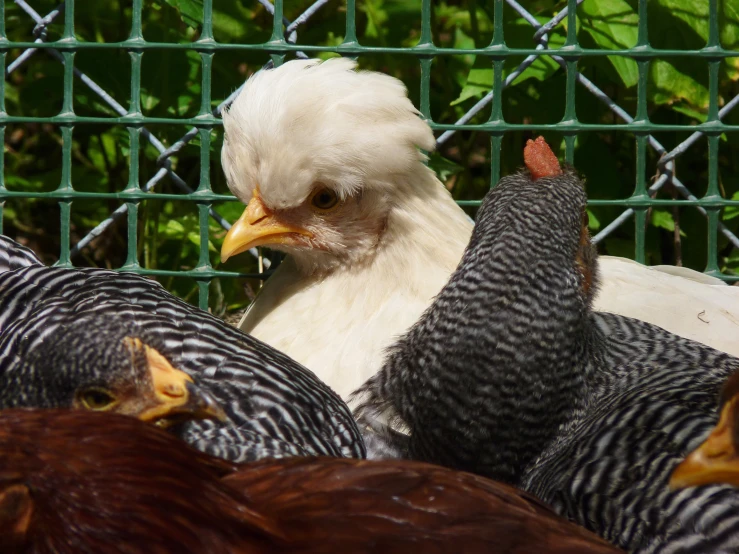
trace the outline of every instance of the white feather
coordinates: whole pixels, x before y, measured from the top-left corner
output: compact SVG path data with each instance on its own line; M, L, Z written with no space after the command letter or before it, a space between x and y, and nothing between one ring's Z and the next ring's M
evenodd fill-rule
M415 179L432 194L412 196L393 208L385 230L370 263L347 267L325 274L304 275L288 257L267 282L240 323L240 328L291 356L313 371L339 394L345 398L380 368L385 349L417 320L446 282L458 263L472 230L472 224L434 175L421 166Z
M386 226L376 237L357 237L347 230L345 247L355 253L328 264L326 252L294 251L269 279L240 323L241 329L270 344L307 366L345 398L381 367L384 350L419 318L454 270L469 239L473 224L432 172L423 165L424 156L418 149L432 150L434 143L431 130L418 116L401 82L383 74L354 71L355 61L334 58L326 62L296 61L254 75L224 118L226 133L222 158L230 189L246 204L258 182L262 198L272 209L296 209L304 203L316 178L334 188L342 199L361 193L366 198L377 198L377 211L386 210ZM738 356L739 287L729 287L716 279L678 267L649 268L626 259L601 257L601 291L594 304L597 308L645 320L676 333Z
M602 285L595 302L595 309L641 319L659 326L683 337L701 342L739 357L739 287L727 286L723 281L689 269L671 266L660 266L648 267L628 259L605 256L599 257Z

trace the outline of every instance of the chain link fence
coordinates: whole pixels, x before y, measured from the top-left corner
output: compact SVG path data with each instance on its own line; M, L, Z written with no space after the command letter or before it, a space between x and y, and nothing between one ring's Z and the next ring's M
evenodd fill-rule
M720 90L722 65L737 57L736 51L721 46L721 25L719 16L729 4L707 0L707 43L700 49L667 49L650 47L647 0L633 0L638 18L635 28L636 43L627 47L591 48L578 43L578 0L565 1L548 21L514 0L491 1L492 40L486 45L438 46L433 33L434 6L430 0L420 0L419 25L414 45L362 45L357 33L358 9L367 14L371 2L317 0L291 21L284 17L283 0L253 2L273 18L272 33L266 42L233 44L216 41L213 30L213 0L202 0L202 19L193 40L174 43L148 40L142 28L142 15L153 6L133 0L127 38L118 42L83 41L75 32L75 0L69 0L41 14L27 0L14 0L26 22L14 17L11 23L17 29L32 21L27 40L8 40L4 5L0 10L0 60L7 80L0 96L0 132L6 142L8 131L22 126L49 125L58 130L61 147L61 174L55 189L41 191L9 186L5 166L0 167L0 203L41 200L58 202L60 216L58 265L71 267L74 259L118 225L124 225L127 235L126 259L120 268L163 279L185 277L196 281L199 305L207 309L211 284L215 279L264 278L271 264L254 249L251 253L260 262L251 273L218 268L212 242L214 228L229 229L229 218L219 213L222 203L235 200L228 194L213 191L214 133L220 133L220 114L240 92L239 88L223 99L213 98L214 56L222 52L263 56L265 66L278 65L287 58L334 54L357 57L361 65L366 56L405 56L418 61L420 89L410 92L437 135L439 149L449 145L456 132L489 136L488 165L490 187L501 175L503 138L510 134L559 133L566 161L574 163L578 137L585 133L627 133L635 143L633 194L625 198L591 198L589 208L614 207L622 210L598 228L593 240L601 242L628 225L633 226L633 258L644 263L650 209L695 209L706 219L705 272L732 281L738 277L722 270L718 252L739 248L739 241L729 221L722 221L722 209L739 207L738 199L728 199L720 184L720 143L739 128L723 121L739 102L731 87ZM197 210L197 227L192 242L198 245L198 260L188 268L160 269L142 263L139 245L143 204L153 201L190 203ZM142 65L144 58L160 51L172 51L200 58L200 102L196 113L185 117L148 116L142 108ZM648 98L650 63L675 56L705 65L707 76L707 106L697 122L652 123ZM73 178L76 129L94 125L125 128L128 182L121 191L82 191ZM560 121L545 123L534 121L512 122L504 113L503 92L543 57L556 63L564 80L564 113ZM435 121L430 100L435 59L467 57L483 63L493 73L489 91L480 92L455 121ZM5 105L9 78L34 56L45 56L61 64L62 103L60 112L46 116L7 113ZM129 96L119 97L75 65L75 56L111 49L126 52L130 62ZM635 65L635 110L632 114L613 99L613 91L603 90L588 73L589 60L606 57L632 60ZM343 36L331 44L298 43L300 33L328 11L344 18ZM72 204L93 200L110 201L110 215L89 223L84 232L70 233ZM703 183L683 182L677 175L681 157L692 149L703 148L707 142ZM79 115L74 102L74 87L86 87L108 111L108 115ZM529 24L529 47L509 47L504 33L506 17ZM580 122L577 109L584 97L601 104L613 120ZM176 159L194 144L199 150L199 172L189 176L179 172ZM142 181L139 163L144 148L156 149L156 172ZM182 138L165 141L157 136L161 126L178 126ZM459 199L460 205L473 209L479 204L480 192L476 198ZM49 41L49 27L63 24L59 36ZM674 133L670 148L659 138L665 133ZM564 37L564 42L550 43L555 29ZM656 198L658 191L669 188L672 198ZM163 192L163 182L173 187Z

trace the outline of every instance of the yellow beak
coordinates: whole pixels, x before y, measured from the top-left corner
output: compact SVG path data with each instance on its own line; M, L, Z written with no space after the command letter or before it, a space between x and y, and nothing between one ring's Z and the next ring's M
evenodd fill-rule
M215 419L226 422L227 416L212 394L194 383L191 377L182 371L175 369L159 351L145 344L139 338L125 337L124 342L132 353L143 350L151 382L151 387L138 386L133 393L120 397L111 411L136 417L143 421L165 427L178 422L199 419Z
M258 187L255 187L252 197L241 217L235 222L225 237L221 251L221 258L223 262L235 255L257 246L276 244L296 244L298 236L311 238L313 234L302 228L282 223L277 218L263 203L260 197Z
M734 446L732 429L736 399L732 399L724 405L719 422L704 443L687 457L673 472L669 484L672 489L711 484L726 483L739 486L739 463Z
M144 346L148 360L148 365L152 381L155 405L138 415L139 419L148 422L160 422L165 425L176 419L217 419L221 421L227 421L227 416L210 393L197 386L187 374L174 368L158 351L148 346Z

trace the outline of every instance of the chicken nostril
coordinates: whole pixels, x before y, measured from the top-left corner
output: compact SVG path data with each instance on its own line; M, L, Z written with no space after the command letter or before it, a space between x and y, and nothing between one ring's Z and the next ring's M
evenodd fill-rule
M258 198L253 198L247 206L245 215L247 221L251 226L259 223L269 216L271 213Z
M254 225L259 223L264 220L267 217L266 214L260 216L250 217L249 216L248 221L250 225Z
M181 386L178 384L170 383L160 389L161 393L165 395L174 398L184 397L185 393L185 387Z

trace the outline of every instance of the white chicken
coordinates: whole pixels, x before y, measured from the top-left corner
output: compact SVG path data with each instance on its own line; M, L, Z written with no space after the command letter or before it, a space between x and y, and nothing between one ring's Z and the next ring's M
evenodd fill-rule
M382 73L355 71L355 61L338 57L327 61L297 60L253 75L224 117L225 136L221 159L230 190L248 207L226 236L222 248L222 260L262 244L289 254L263 287L238 327L300 361L345 398L381 367L385 349L420 317L455 269L469 240L473 224L432 171L424 165L425 156L419 149L431 151L435 144L432 132L408 98L403 83ZM697 272L672 267L668 273L623 259L603 257L601 267L602 290L596 302L596 308L649 321L676 333L738 355L739 289Z

